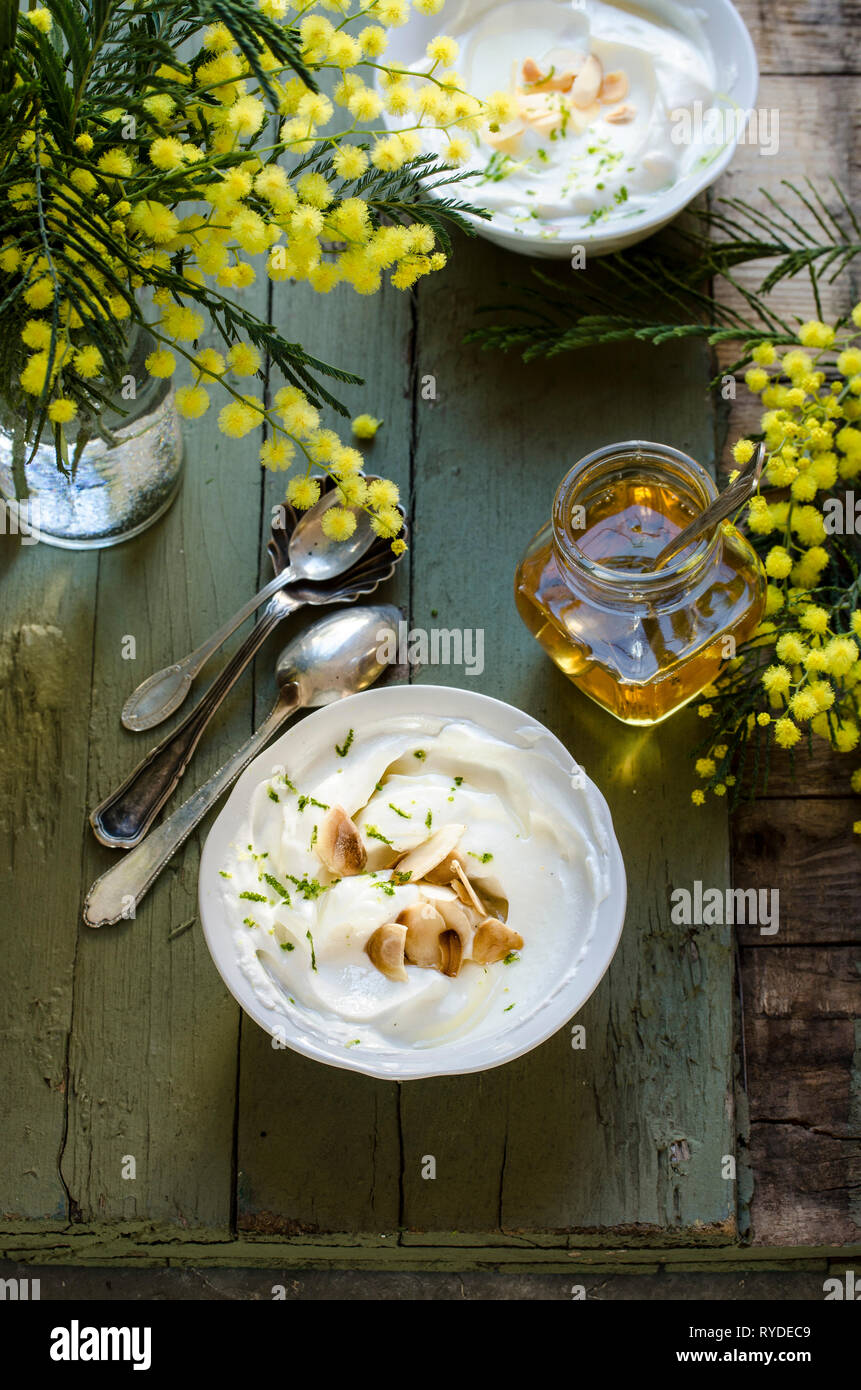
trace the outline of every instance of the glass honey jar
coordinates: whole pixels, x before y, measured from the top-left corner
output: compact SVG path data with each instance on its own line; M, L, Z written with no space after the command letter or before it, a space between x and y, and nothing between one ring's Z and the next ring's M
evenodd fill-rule
M649 442L629 441L598 449L575 464L562 480L555 497L551 521L535 536L516 570L515 599L523 621L559 667L586 694L625 723L655 725L688 703L716 678L722 666L753 633L763 614L766 584L765 573L753 548L737 529L728 523L695 541L658 571L651 568L658 553L718 495L713 479L696 461L675 449Z

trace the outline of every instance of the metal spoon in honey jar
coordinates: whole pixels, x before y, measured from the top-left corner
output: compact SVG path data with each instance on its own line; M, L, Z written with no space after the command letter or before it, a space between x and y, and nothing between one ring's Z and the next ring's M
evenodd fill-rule
M674 557L702 536L715 530L720 523L735 512L753 493L757 488L765 461L766 451L764 443L759 443L749 461L734 480L704 511L685 527L662 549L654 560L651 567L652 572L662 568Z

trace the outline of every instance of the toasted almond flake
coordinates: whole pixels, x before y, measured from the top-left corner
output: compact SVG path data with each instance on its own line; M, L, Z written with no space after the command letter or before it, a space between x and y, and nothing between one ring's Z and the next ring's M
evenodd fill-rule
M457 932L465 944L468 940L476 920L472 908L461 905L452 892L451 899L438 901L435 905L448 928Z
M564 93L570 92L576 77L576 74L572 72L566 72L539 85L538 90L557 91Z
M454 867L458 878L452 883L452 887L457 891L457 882L461 884L462 890L466 893L469 902L483 919L488 916L486 909L471 883L460 862L456 862Z
M555 92L566 93L570 92L576 76L574 71L567 71L558 75L550 76L529 84L529 94L539 94Z
M453 879L451 883L451 887L459 901L466 906L472 909L472 900L470 896L459 879Z
M622 104L614 108L605 114L606 121L610 123L617 124L628 123L633 120L636 114L636 109L633 105L627 104Z
M399 860L397 867L399 873L409 873L411 882L415 883L432 873L436 867L448 859L465 830L465 826L451 823L442 827L414 849L410 851Z
M486 901L491 915L504 923L507 922L510 907L509 900L503 896L498 896L494 894L487 897Z
M593 102L589 107L582 109L575 107L570 107L570 127L578 134L585 132L595 119L602 113L602 109L597 102Z
M456 847L450 854L435 867L427 872L424 877L424 881L433 885L450 885L453 878L456 874L457 864L466 869L466 862Z
M424 878L420 884L421 896L438 908L441 902L457 902L457 896L447 882L446 884L435 884Z
M570 91L570 96L574 105L582 109L591 106L597 97L603 80L603 71L601 63L594 54L590 54L574 81Z
M452 930L447 930L440 936L440 944L442 960L440 967L442 973L450 977L456 977L460 970L463 959L463 941L459 934Z
M366 943L365 950L375 967L389 979L404 982L408 980L404 962L407 927L398 923L387 923L377 928Z
M406 935L405 944L405 954L410 962L424 968L438 968L440 958L439 937L446 929L445 921L432 903L420 899L402 910L396 921L403 926Z
M524 943L521 935L495 918L488 917L477 926L473 940L471 952L472 959L479 964L492 964L502 960L512 951L520 950Z
M459 972L470 930L468 921L462 931L448 926L441 912L430 902L420 901L409 905L399 915L398 920L405 932L405 956L409 962L423 968L435 969L451 977L456 976Z
M534 131L542 135L548 135L562 124L564 112L546 95L531 96L518 94L518 106L521 117Z
M550 137L552 133L560 128L561 124L560 117L556 114L552 114L541 118L534 123L534 128L537 133L542 136Z
M574 82L576 71L566 67L558 73L554 72L551 68L545 77L532 59L527 59L524 63L522 69L523 80L533 92L546 92L551 91L568 92Z
M531 89L537 91L548 90L569 91L577 75L581 70L587 59L587 53L581 50L567 47L560 47L551 50L545 54L542 60L544 67L544 77L540 71L535 81L530 83Z
M599 91L598 98L601 103L608 104L613 104L623 101L629 91L629 82L626 74L621 70L615 70L605 74Z
M367 861L367 854L358 829L341 805L330 807L320 823L314 848L318 858L329 871L341 877L354 876L363 872Z
M558 106L553 103L548 96L540 94L534 95L526 93L518 93L517 98L519 110L524 120L532 122L550 115L556 116L560 114Z

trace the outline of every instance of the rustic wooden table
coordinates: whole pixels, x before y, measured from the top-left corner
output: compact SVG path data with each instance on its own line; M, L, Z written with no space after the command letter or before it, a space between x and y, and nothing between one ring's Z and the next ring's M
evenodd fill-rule
M587 1046L575 1051L567 1028L526 1058L484 1075L395 1085L338 1072L280 1050L234 1006L210 961L196 917L196 873L205 824L139 910L136 921L96 933L80 926L82 895L113 858L89 834L85 816L140 756L145 742L120 730L119 706L141 677L203 640L267 574L267 519L284 481L259 475L254 442L227 442L207 419L189 429L185 486L171 513L148 534L111 552L75 555L7 542L1 551L0 703L6 746L0 781L5 969L0 1035L6 1095L0 1145L1 1255L44 1263L316 1266L326 1268L592 1270L816 1261L851 1250L857 1145L857 868L851 845L852 808L830 763L818 764L800 790L781 780L730 823L719 802L695 814L689 804L696 716L686 712L654 731L625 729L576 693L519 624L512 601L512 569L569 463L596 445L624 437L656 438L718 463L724 436L746 426L743 405L728 422L706 389L714 367L701 348L593 352L530 368L462 346L476 309L527 266L484 242L460 240L452 266L409 297L391 291L364 301L342 288L323 301L294 286L257 287L255 307L322 356L362 370L369 385L347 402L386 417L368 464L397 478L411 507L412 551L388 590L414 625L484 628L487 666L475 687L529 709L567 743L608 797L629 871L629 909L622 943L608 975L581 1015ZM808 170L849 178L853 84L839 26L799 16L828 6L746 5L764 69L760 104L781 107L781 154L768 162L743 149L722 187L753 194L758 182ZM780 885L783 931L773 939L669 925L669 890L694 881L728 885L732 850L737 883ZM269 705L279 634L236 688L195 759L184 793L222 761ZM468 685L461 668L428 668L418 679ZM437 1180L421 1179L424 1155L437 1157ZM136 660L122 656L127 636L136 637Z
M744 1148L753 1177L749 1217L753 1241L762 1246L846 1244L859 1241L861 1221L861 1055L859 1051L861 898L858 838L851 833L859 803L849 795L848 774L859 761L826 754L798 763L798 780L792 781L787 763L774 765L767 796L739 809L732 821L732 864L735 883L780 886L782 928L776 938L739 932L739 989L745 1120ZM779 153L764 158L753 147L743 147L716 191L763 205L759 187L765 183L780 196L780 180L813 180L822 188L833 177L857 207L861 161L861 107L858 76L861 9L856 0L770 1L736 0L757 46L761 71L758 106L780 111ZM858 275L841 277L827 292L824 311L832 320L861 299ZM780 289L779 307L804 319L811 317L809 292L802 277ZM756 425L756 402L741 388L729 424L729 443Z

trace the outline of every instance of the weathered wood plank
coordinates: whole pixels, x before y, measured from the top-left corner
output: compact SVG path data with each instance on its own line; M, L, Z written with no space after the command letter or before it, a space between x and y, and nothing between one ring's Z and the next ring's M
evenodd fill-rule
M850 77L832 78L763 77L760 86L757 108L778 114L779 122L779 146L776 154L764 156L760 145L740 144L729 167L710 194L711 202L720 209L720 198L736 198L757 213L777 216L762 187L788 212L817 233L815 220L781 184L785 179L806 192L804 180L809 178L828 206L836 212L840 204L829 183L833 178L850 201L854 199L861 156L861 93L858 82ZM769 301L789 324L818 317L809 279L804 273L782 282ZM822 313L830 323L854 305L858 291L851 273L840 276L832 285L824 279L821 289ZM771 265L767 262L754 262L738 267L733 276L743 289L755 289ZM717 283L718 301L750 317L740 292L724 282ZM739 355L732 344L719 346L716 357L721 370Z
M732 819L734 886L780 889L780 933L762 937L756 927L741 927L744 1024L750 1117L749 1154L755 1184L751 1210L755 1238L761 1242L848 1241L858 1236L851 1210L852 1172L859 1150L850 1142L847 1125L855 1028L850 1016L834 1018L822 1001L822 964L846 953L780 948L791 944L858 940L858 855L851 829L856 807L846 798L848 776L858 759L842 759L817 740L812 756L773 755L766 799L739 807ZM806 77L797 79L764 77L758 105L778 109L781 126L781 150L774 158L762 159L754 148L742 147L715 194L743 199L759 211L771 210L759 187L765 182L780 201L779 179L812 180L829 202L827 180L833 177L852 201L857 183L859 129L857 84L845 78ZM739 380L736 400L718 407L722 472L734 468L730 449L737 438L758 432L761 406ZM790 323L816 315L808 280L803 276L780 285L769 301ZM857 296L851 276L822 288L822 313L830 322L849 309ZM822 44L843 33L823 21L812 44L793 51L815 70L823 62ZM756 264L739 269L739 284L754 288L764 267ZM796 7L791 25L769 25L769 34L795 32L803 16ZM741 294L722 285L718 293L725 304L741 306ZM732 361L733 348L725 347L716 356L721 367ZM760 51L762 67L768 70L769 54Z
M513 567L532 533L548 517L553 492L566 468L590 448L623 437L660 438L709 460L713 425L704 398L705 356L690 349L601 354L528 368L460 347L476 305L491 299L499 281L524 275L526 266L483 244L461 247L446 282L421 286L417 372L436 377L437 401L420 402L417 414L413 623L430 627L433 623L485 629L484 691L528 709L566 741L610 799L630 876L628 920L622 945L608 977L580 1017L588 1029L586 1051L572 1051L567 1029L525 1059L482 1076L412 1083L403 1095L405 1225L411 1229L530 1229L658 1227L685 1240L697 1222L725 1240L734 1232L734 1192L720 1176L721 1156L733 1150L730 1091L730 948L725 933L688 933L668 926L668 889L698 877L723 885L729 876L726 815L712 807L691 834L688 755L693 729L686 716L655 732L626 729L578 695L535 644L517 618L512 598ZM462 672L442 667L422 672L422 680L466 684ZM437 1157L437 1180L422 1181L419 1168L424 1154Z
M268 1037L249 1020L243 1018L238 1147L239 1182L237 1216L240 1229L253 1233L392 1230L399 1224L398 1087L322 1066L289 1051L273 1050ZM365 446L367 471L395 478L408 500L410 481L412 311L409 298L388 287L376 297L361 299L345 284L322 300L306 286L284 283L273 286L272 321L290 324L290 332L318 356L364 375L367 386L335 390L354 416L365 410L386 421L372 445ZM257 721L269 710L273 696L272 662L289 632L310 621L307 612L277 632L260 654L255 665ZM271 507L284 500L285 474L267 475L261 532L262 580L270 577L265 552ZM399 565L395 579L378 592L380 597L408 605L409 561ZM350 424L331 411L324 422L350 440Z
M779 890L780 921L777 935L761 936L757 926L739 926L738 931L742 942L774 948L797 943L826 945L835 942L858 942L861 938L861 913L857 907L861 890L861 867L856 836L851 832L859 803L851 798L766 799L740 805L733 818L733 881L736 888L756 887Z
M857 1110L859 1052L857 1020L861 1009L861 988L855 947L819 948L796 947L784 949L742 949L748 1088L750 1111L750 1155L755 1177L751 1210L755 1242L759 1245L845 1243L857 1240L861 1223L857 1197L861 1176L861 1140Z
M94 933L71 918L67 929L81 933L75 980L75 1016L70 1052L68 1133L62 1151L62 1168L77 1219L110 1222L136 1217L228 1231L232 1199L232 1147L238 1015L213 966L198 925L170 940L171 931L196 916L197 863L206 823L175 860L137 912L137 920ZM169 726L136 737L121 730L118 715L123 698L145 675L192 649L215 629L256 586L260 482L247 450L218 434L217 400L207 416L186 430L187 462L182 494L163 522L140 538L102 555L93 672L94 693L86 806L95 805ZM189 794L251 730L251 679L246 675L211 726L172 805ZM98 845L86 830L84 866L89 881L113 861L113 852ZM136 660L122 660L122 638L136 637ZM136 1158L136 1180L122 1179L123 1156ZM224 657L215 660L196 690L195 699Z
M809 177L829 206L837 210L838 202L828 185L831 178L840 184L849 202L856 200L858 169L861 164L861 102L857 83L848 78L805 77L798 79L765 77L760 85L759 106L780 112L780 152L764 159L756 146L740 146L729 169L710 194L712 201L730 197L740 198L756 212L774 213L762 191L763 185L781 202L780 179L789 179L798 186ZM735 401L718 399L720 470L725 473L736 467L730 451L738 438L760 431L761 404L738 379ZM816 312L808 278L803 274L780 284L768 300L789 323L813 317ZM853 307L858 291L851 275L843 275L833 284L824 283L821 292L823 315L832 322ZM738 268L735 279L747 290L756 289L769 264L755 262ZM721 280L715 288L720 302L744 312L742 294ZM717 370L725 370L737 357L737 349L731 344L719 346L715 355ZM812 225L812 220L805 212L803 221ZM788 207L793 207L790 195L786 194Z
M855 1020L852 1015L858 1001L848 1000L846 1015L822 1017L808 1008L795 1008L791 1017L773 1018L752 1013L762 1002L755 993L746 1022L748 1074L754 1124L803 1125L837 1139L858 1138L857 1126L850 1116L851 1091L851 1064L855 1046ZM787 965L796 977L808 962L793 959ZM744 974L753 974L746 949L742 957Z
M160 1229L125 1225L68 1228L57 1235L41 1232L6 1236L0 1257L29 1265L101 1268L113 1274L129 1268L144 1270L168 1265L188 1273L220 1267L263 1270L450 1271L497 1270L515 1273L563 1273L567 1275L605 1273L652 1274L662 1267L669 1272L760 1273L766 1271L820 1271L820 1276L850 1267L861 1254L860 1243L773 1247L700 1244L690 1248L645 1243L632 1234L623 1246L607 1249L597 1246L589 1236L495 1240L451 1241L446 1232L432 1233L428 1244L401 1244L392 1233L379 1233L376 1243L352 1241L345 1236L329 1241L306 1238L220 1241L165 1239Z
M268 1274L259 1268L218 1269L84 1269L41 1273L43 1296L56 1301L88 1300L121 1302L158 1299L270 1302L276 1285L284 1288L288 1302L350 1301L394 1302L424 1300L463 1302L474 1301L571 1300L572 1273L535 1273L484 1271L471 1273L406 1271L393 1267L374 1271L314 1269L300 1272L290 1265L287 1274L275 1268ZM594 1267L581 1281L589 1299L641 1299L758 1300L821 1299L827 1267L823 1261L820 1267L779 1272L749 1268L742 1274L721 1269L692 1275L690 1271L645 1264L633 1271L617 1270L610 1276ZM32 1267L7 1263L0 1266L0 1278L34 1277ZM642 1274L661 1276L644 1284Z
M804 797L845 798L849 791L851 775L861 763L861 757L857 752L850 755L838 753L823 739L814 736L811 752L802 743L793 760L787 751L776 749L772 752L767 785L764 791L758 788L757 795L762 798ZM857 810L861 815L861 803L857 803Z
M858 44L851 41L861 22L861 8L857 0L768 0L736 0L736 5L751 32L757 52L760 69L763 74L825 74L858 73Z
M779 1020L790 1020L801 1030L813 1019L854 1019L861 1003L861 978L857 969L857 953L849 946L840 945L831 947L785 947L767 951L745 950L746 997L753 1016Z
M81 878L82 786L86 778L91 657L98 558L94 555L73 555L41 545L25 546L9 535L0 548L3 596L0 636L0 720L4 733L4 755L0 769L0 849L5 983L0 1014L0 1071L4 1079L3 1124L0 1128L0 1213L7 1218L67 1218L66 1193L56 1165L65 1123L66 1045L72 1010L72 979Z

